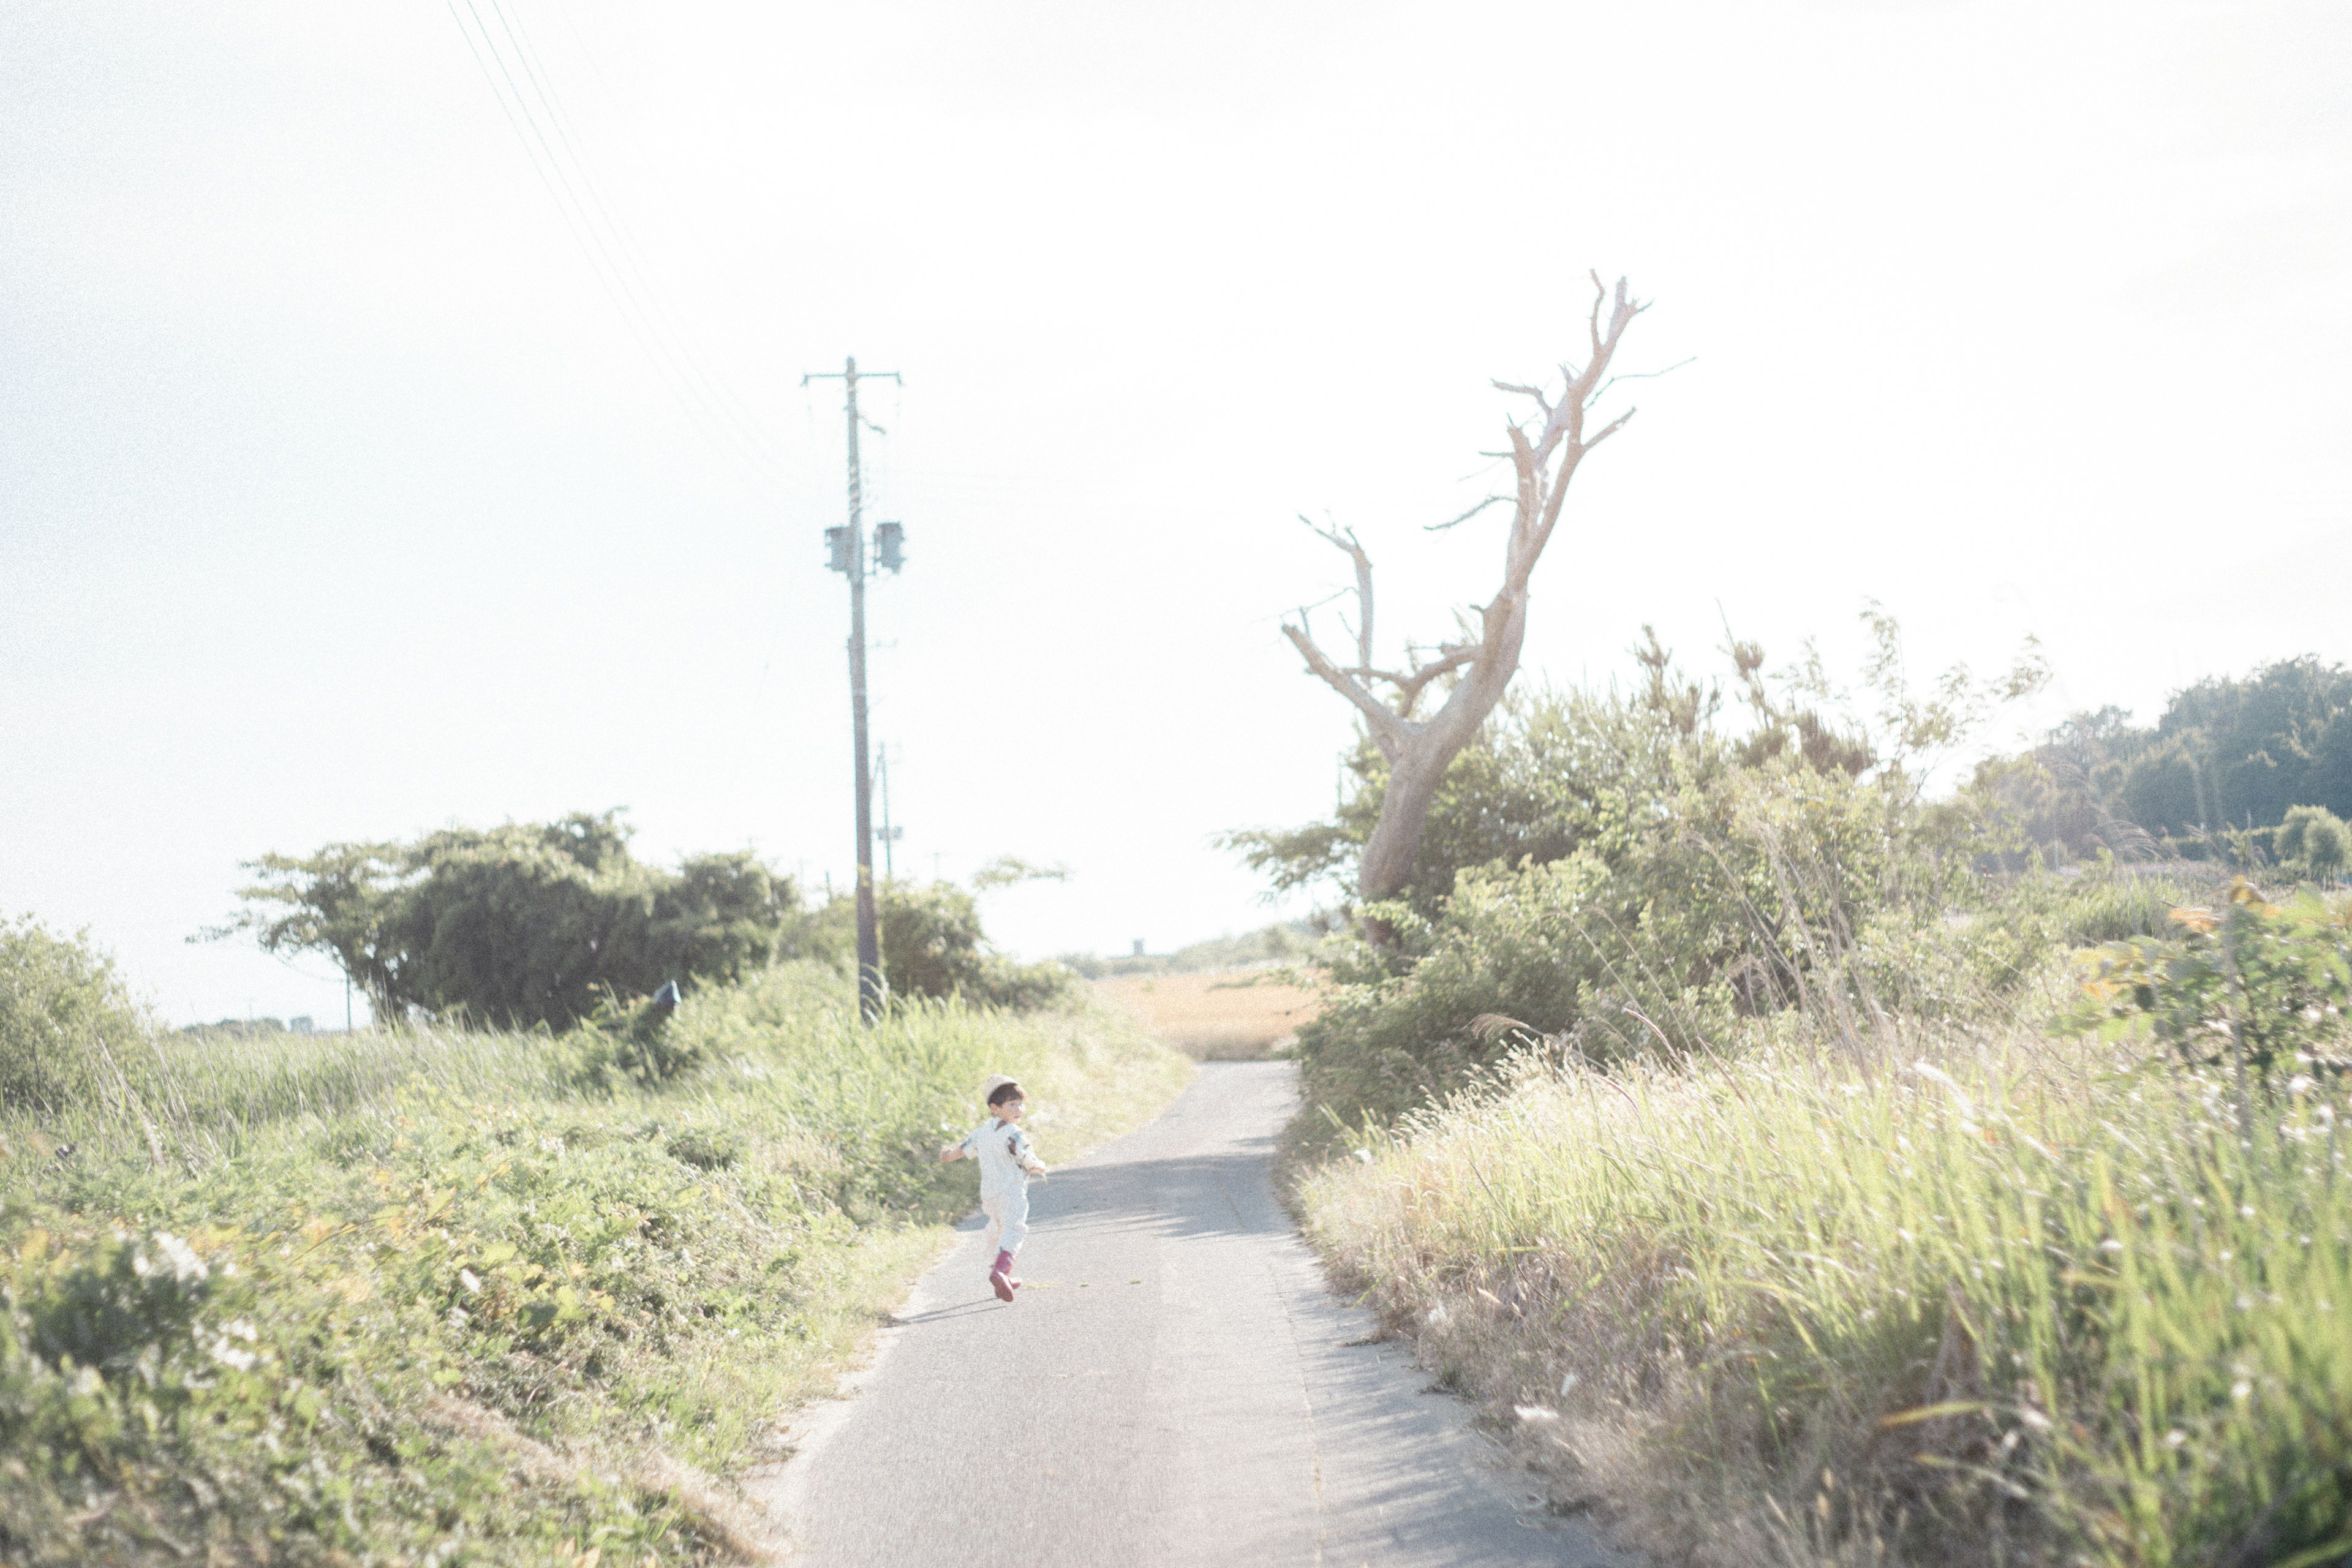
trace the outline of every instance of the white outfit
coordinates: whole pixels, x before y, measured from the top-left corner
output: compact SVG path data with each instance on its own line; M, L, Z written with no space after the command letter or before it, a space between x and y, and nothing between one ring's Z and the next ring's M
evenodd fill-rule
M980 1163L982 1209L989 1218L988 1250L1017 1253L1027 1236L1027 1166L1037 1161L1026 1134L1016 1125L994 1117L969 1133L959 1147L966 1156L976 1159Z

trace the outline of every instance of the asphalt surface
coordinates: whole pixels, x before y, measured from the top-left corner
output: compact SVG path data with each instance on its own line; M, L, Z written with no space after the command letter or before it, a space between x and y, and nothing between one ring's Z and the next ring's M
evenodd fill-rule
M1585 1523L1549 1517L1493 1446L1469 1429L1470 1408L1428 1385L1402 1346L1373 1342L1370 1316L1333 1295L1275 1196L1269 1175L1276 1135L1297 1104L1288 1063L1212 1063L1163 1117L1032 1186L1032 1234L1018 1263L1027 1286L1009 1307L989 1292L978 1217L886 1328L877 1357L837 1400L795 1422L796 1457L753 1487L786 1522L796 1562L825 1568L1008 1568L1289 1564L1429 1568L1451 1564L1621 1564Z

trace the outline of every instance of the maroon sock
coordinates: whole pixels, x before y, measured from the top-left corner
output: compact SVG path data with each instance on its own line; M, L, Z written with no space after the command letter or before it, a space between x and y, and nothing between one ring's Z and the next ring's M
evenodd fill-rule
M1008 1250L1000 1250L991 1271L1010 1274L1013 1264L1013 1254Z

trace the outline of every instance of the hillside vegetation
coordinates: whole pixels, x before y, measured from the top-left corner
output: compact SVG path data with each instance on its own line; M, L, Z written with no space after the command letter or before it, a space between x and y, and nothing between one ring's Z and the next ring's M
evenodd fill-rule
M946 1003L905 1004L866 1031L836 970L803 963L693 994L666 1026L614 1005L567 1036L422 1027L363 1036L207 1037L152 1034L117 1005L112 1036L90 1035L55 1110L36 1113L11 1093L0 1147L0 1560L26 1564L121 1563L653 1564L756 1559L769 1552L764 1522L737 1500L731 1479L776 1448L779 1416L832 1378L971 1198L969 1171L931 1161L944 1129L967 1123L983 1075L1009 1070L1031 1086L1040 1147L1053 1160L1156 1111L1192 1068L1108 1011L1013 1015ZM2 1014L0 1068L49 1052ZM44 933L26 966L47 973L76 943ZM29 922L0 933L0 956L34 946Z
M1654 644L1633 693L1539 693L1503 711L1442 798L1412 889L1383 912L1396 944L1342 954L1328 1003L1299 1041L1312 1105L1299 1130L1299 1197L1313 1239L1447 1383L1480 1398L1569 1509L1596 1507L1670 1562L2321 1565L2352 1559L2352 1186L2338 1138L2352 1058L2352 911L2321 868L2216 838L2215 863L2141 873L2106 855L2052 874L1999 770L1943 801L1921 789L1925 759L1958 738L1997 695L1949 676L1926 699L1903 689L1898 658L1875 660L1860 713L1802 668L1769 686L1754 650L1734 645L1752 721L1727 724L1712 686L1682 678ZM1243 839L1276 875L1303 882L1346 866L1363 797L1333 823Z

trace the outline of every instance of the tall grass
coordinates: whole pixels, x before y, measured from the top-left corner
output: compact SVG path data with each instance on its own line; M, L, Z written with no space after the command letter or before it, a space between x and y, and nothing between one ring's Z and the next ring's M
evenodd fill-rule
M849 987L832 971L789 968L689 998L668 1026L688 1072L651 1085L584 1072L593 1038L430 1029L351 1037L173 1037L102 1056L98 1085L61 1118L0 1113L0 1563L227 1561L703 1563L760 1555L761 1526L728 1491L728 1478L773 1450L779 1419L793 1401L823 1390L971 1198L969 1169L935 1162L945 1130L975 1121L984 1075L1010 1071L1029 1084L1039 1145L1050 1161L1151 1113L1192 1068L1108 1011L1013 1016L955 1005L918 1005L861 1027Z
M2226 1079L2146 1068L2133 1059L2015 1030L1908 1040L1908 1049L1836 1068L1829 1052L1784 1048L1686 1070L1652 1064L1609 1073L1525 1054L1495 1084L1425 1110L1305 1184L1316 1238L1452 1379L1518 1410L1522 1436L1562 1468L1563 1498L1596 1490L1624 1504L1637 1534L1695 1561L2320 1564L2352 1557L2352 1217L2339 1134L2344 1089L2299 1075L2256 1105L2246 1138Z

